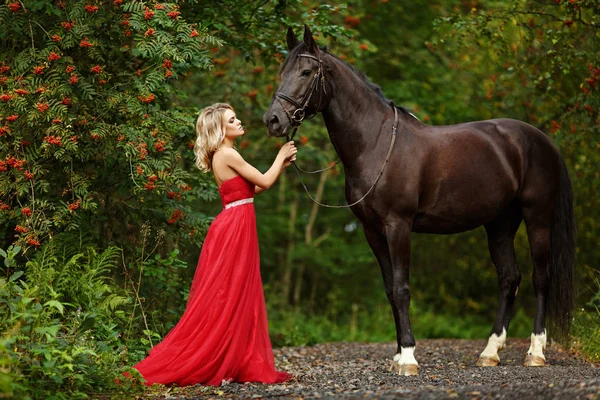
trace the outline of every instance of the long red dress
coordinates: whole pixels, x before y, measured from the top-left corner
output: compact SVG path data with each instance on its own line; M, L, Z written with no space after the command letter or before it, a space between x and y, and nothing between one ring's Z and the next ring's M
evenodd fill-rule
M133 367L143 375L147 385L158 383L183 386L196 384L219 385L224 381L278 383L292 378L289 374L275 370L273 354L268 332L268 324L260 270L259 251L254 207L251 202L254 196L254 185L238 176L223 182L219 190L224 208L211 224L203 245L184 314L176 325L159 344L150 350L149 356Z

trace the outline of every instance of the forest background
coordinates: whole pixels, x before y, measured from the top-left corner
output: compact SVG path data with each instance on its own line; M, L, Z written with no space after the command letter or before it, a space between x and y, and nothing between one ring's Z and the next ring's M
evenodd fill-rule
M483 0L427 1L349 0L345 2L298 0L147 2L116 0L112 1L24 0L0 4L0 326L0 389L6 398L73 398L101 392L139 393L140 387L132 383L115 385L114 379L145 355L152 344L157 344L181 316L206 229L221 207L213 176L199 172L193 165L194 123L200 109L214 102L231 102L248 133L237 145L243 156L264 172L283 142L267 137L262 117L278 84L278 69L286 54L285 32L290 26L301 36L303 23L310 26L319 44L365 73L391 100L412 110L424 123L443 125L499 117L521 119L547 132L564 156L573 182L577 228L577 312L569 346L596 360L600 357L600 302L598 228L600 63L598 50L600 5L592 0L501 1ZM273 188L256 199L262 270L269 315L271 336L274 346L309 345L326 341L393 341L394 327L378 265L365 240L360 224L349 210L320 209L308 199L292 170L288 170ZM496 273L488 255L484 229L449 236L413 235L411 260L412 320L416 339L436 337L487 338L497 303ZM517 257L523 279L509 336L527 337L532 330L534 305L528 242L522 225L516 239ZM305 169L324 167L337 159L320 116L304 124L297 135L298 163ZM339 166L327 173L304 178L313 195L330 204L345 204L343 169Z

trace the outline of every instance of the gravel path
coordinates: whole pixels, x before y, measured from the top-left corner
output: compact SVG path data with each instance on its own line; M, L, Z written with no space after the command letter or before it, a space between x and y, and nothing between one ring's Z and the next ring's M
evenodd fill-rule
M390 399L394 398L419 399L582 399L592 400L600 399L600 366L582 360L555 346L546 349L547 366L539 368L524 368L522 363L529 344L529 339L507 339L507 348L500 352L501 366L482 368L475 366L478 356L485 346L486 340L418 340L415 355L420 364L419 376L402 377L387 371L396 348L395 343L333 343L307 347L295 347L274 349L277 367L294 375L294 379L286 383L274 385L230 383L217 387L166 388L160 396L145 397L153 399L262 398L329 399Z

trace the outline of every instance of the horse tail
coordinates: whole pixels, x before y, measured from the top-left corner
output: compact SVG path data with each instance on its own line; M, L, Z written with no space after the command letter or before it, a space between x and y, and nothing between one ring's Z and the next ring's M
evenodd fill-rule
M551 230L551 250L549 270L550 288L547 303L547 308L550 330L555 338L562 341L566 340L569 334L574 306L574 281L575 259L575 226L573 206L573 195L569 175L563 158L559 155L560 163L560 184L557 202L554 209Z

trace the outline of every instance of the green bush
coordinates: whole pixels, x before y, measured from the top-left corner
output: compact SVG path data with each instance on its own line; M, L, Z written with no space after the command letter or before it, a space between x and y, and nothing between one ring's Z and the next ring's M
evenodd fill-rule
M587 267L588 275L591 285L589 285L595 293L587 304L576 312L572 331L573 337L573 347L578 350L583 352L591 361L600 362L600 271Z
M189 196L195 199L214 196L214 192L205 188L206 178L201 174L191 175L188 166L193 156L189 146L194 137L192 113L171 106L172 82L193 69L210 68L210 48L221 44L197 25L187 23L180 15L179 6L173 3L149 4L118 0L98 5L83 1L25 0L0 6L0 193L0 243L19 245L24 250L37 247L57 233L82 229L101 248L118 243L120 247L136 246L129 238L138 231L141 221L149 219L169 230L171 236L189 240L190 229L199 227L204 216L190 211L180 200Z
M116 285L110 277L118 266L122 250L112 247L100 253L91 248L72 254L66 245L59 246L55 241L50 241L39 250L34 257L21 270L12 257L20 250L12 247L0 253L5 259L4 273L17 269L8 278L0 277L0 301L7 306L0 308L3 336L0 341L0 364L6 373L0 380L0 386L5 394L18 398L62 399L85 398L90 391L119 391L138 390L129 384L116 385L115 380L125 370L117 366L128 364L127 350L121 335L129 319L129 314L125 310L131 305L132 297Z

